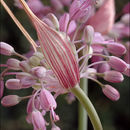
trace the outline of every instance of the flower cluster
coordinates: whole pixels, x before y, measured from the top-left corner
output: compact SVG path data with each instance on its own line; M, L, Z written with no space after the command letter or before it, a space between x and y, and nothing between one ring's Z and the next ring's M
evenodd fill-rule
M19 1L15 0L15 6L25 10L32 22L37 32L38 37L38 41L36 43L35 51L30 51L29 54L22 55L15 52L14 48L8 44L4 42L0 42L0 53L4 55L9 56L15 55L20 57L21 61L15 58L9 58L5 64L1 64L0 66L5 68L0 76L1 83L0 90L0 99L3 95L4 87L4 77L10 75L14 75L17 77L13 79L8 79L5 84L7 89L16 90L24 89L33 88L32 95L21 97L16 95L12 95L4 96L1 101L2 105L6 107L12 106L17 104L23 100L29 98L27 106L27 122L33 124L35 130L46 130L46 125L48 125L44 118L44 117L48 111L50 114L50 118L52 126L52 130L59 130L60 128L54 123L59 120L59 116L53 111L57 108L56 97L61 94L69 93L70 98L69 102L75 98L70 93L70 89L76 86L80 82L80 78L85 78L90 79L94 81L100 85L104 94L111 100L116 101L120 98L120 94L115 88L108 84L102 84L97 78L102 78L106 81L114 83L122 82L124 78L123 74L130 76L129 53L128 49L130 44L129 42L126 43L122 42L123 37L128 37L129 34L125 29L127 30L129 26L129 19L128 21L129 14L124 14L122 17L120 22L114 24L114 15L115 17L114 8L114 0L105 0L104 2L89 0L65 0L51 0L51 7L47 6L44 6L40 0L27 0L26 4L23 0ZM64 6L65 6L69 9L69 13L65 12L63 14ZM114 35L110 32L112 32L118 36L117 41L113 40ZM100 7L96 6L96 3L98 3ZM94 10L98 7L98 11ZM123 56L124 60L120 58Z

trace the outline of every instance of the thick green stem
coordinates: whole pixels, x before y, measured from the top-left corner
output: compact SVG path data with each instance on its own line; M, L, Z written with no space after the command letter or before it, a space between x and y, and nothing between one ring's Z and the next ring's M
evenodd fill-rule
M78 112L79 110L78 115L78 130L87 130L88 128L87 129L88 125L88 122L87 113L85 109L81 103L79 103L79 107ZM87 79L81 79L80 82L80 86L82 90L83 90L86 95L87 93L88 86Z
M89 99L82 89L78 86L80 85L76 85L74 88L70 89L73 94L77 97L80 102L85 108L89 117L94 128L94 130L103 130L100 120L94 107Z

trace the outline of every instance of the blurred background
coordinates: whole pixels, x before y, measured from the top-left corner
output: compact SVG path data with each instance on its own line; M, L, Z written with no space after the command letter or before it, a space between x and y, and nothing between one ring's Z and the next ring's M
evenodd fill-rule
M130 84L129 80L126 76L125 79L123 83L119 84L114 84L113 86L117 89L119 90L121 97L119 101L115 102L113 102L108 99L103 95L101 90L100 87L97 87L97 84L93 83L94 82L89 81L89 87L88 94L89 92L89 97L94 105L101 119L104 129L105 130L130 130ZM8 43L14 47L16 51L20 53L21 54L25 53L29 50L30 46L30 44L19 30L6 12L0 4L0 41L3 41ZM27 123L25 119L26 117L26 107L27 101L24 101L19 104L13 107L6 108L0 105L0 130L31 130L33 129L31 125ZM58 106L56 110L56 112L60 117L60 121L56 123L61 129L62 130L77 130L78 124L78 102L77 100L71 104L68 104L66 100L65 99L65 95L60 95L57 99ZM34 40L38 40L37 39L35 31L31 25L26 14L21 10L13 6L13 0L5 0L5 2L9 4L8 5L15 15L26 29L33 38ZM5 89L4 95L13 94L18 94L19 96L23 96L31 94L32 89L16 91L10 90ZM122 1L116 0L116 11L118 15L122 10L123 6L128 2L128 0L124 0ZM6 60L10 57L0 55L0 63L6 63ZM92 126L89 120L89 126L88 130L92 130ZM42 0L45 5L49 2L46 0ZM6 81L8 78L12 78L10 77L6 77ZM50 130L50 128L47 129Z

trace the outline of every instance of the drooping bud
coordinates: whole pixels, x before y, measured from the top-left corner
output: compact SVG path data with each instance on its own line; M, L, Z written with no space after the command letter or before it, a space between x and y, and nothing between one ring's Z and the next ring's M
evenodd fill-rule
M123 72L124 75L125 73L125 75L130 77L130 64L127 64L127 68L126 71Z
M19 65L20 61L16 59L12 58L11 58L7 60L7 63L6 63L9 69L18 70L20 69L20 66Z
M46 76L46 69L44 67L38 66L40 67L35 67L31 69L31 73L38 78L40 78L40 79Z
M124 79L123 75L119 72L115 71L107 71L104 73L104 77L103 78L107 81L115 83L122 82Z
M111 53L115 55L120 56L124 54L125 52L126 54L126 50L125 46L119 43L114 42L114 43L107 44L106 47L107 45L107 50Z
M120 96L119 92L114 88L113 87L109 85L105 85L102 89L102 90L104 94L105 95L110 99L113 101L115 101L119 100Z
M23 71L28 72L29 72L31 68L28 62L29 61L21 61L19 64L20 67Z
M88 25L89 26L86 26L84 30L84 34L83 38L84 40L87 44L91 44L93 40L94 36L94 30L92 26Z
M6 81L6 84L5 84L8 89L16 90L21 89L20 80L18 79L10 79Z
M114 69L120 72L124 72L127 68L127 66L126 62L125 62L121 59L117 57L113 56L109 56L108 64Z
M15 52L13 47L8 44L4 42L0 42L0 54L6 55L9 56L13 55Z
M41 107L44 109L42 110L49 111L52 109L55 109L57 106L56 102L52 94L47 90L43 88L40 93L40 99Z
M32 123L34 127L34 129L39 130L46 130L45 121L40 111L36 110L34 111L33 111L31 115L32 119Z
M79 84L79 71L77 62L75 57L73 53L69 42L68 39L63 39L56 31L49 27L42 21L35 16L31 10L30 10L25 2L26 1L20 0L25 10L29 16L33 23L36 29L41 46L42 51L45 58L48 64L55 74L61 84L64 88L70 88L74 87L78 82Z
M9 95L4 97L3 97L1 101L1 104L6 107L14 106L14 105L18 104L21 100L19 96L15 95Z

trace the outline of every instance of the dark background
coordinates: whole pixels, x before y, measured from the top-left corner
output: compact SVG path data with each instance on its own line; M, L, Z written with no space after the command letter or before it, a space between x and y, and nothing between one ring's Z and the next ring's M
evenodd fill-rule
M102 122L104 129L105 130L129 130L130 128L130 102L129 104L130 96L129 80L126 76L125 79L123 83L119 84L114 84L113 86L117 89L119 90L121 97L119 101L115 102L113 102L106 98L102 93L100 87L92 82L89 81L89 96L97 111ZM23 35L19 30L6 12L3 8L4 7L0 7L1 8L0 13L0 41L2 41L6 42L10 44L14 47L16 51L22 54L27 52L28 51L30 46L29 43ZM0 105L0 130L32 130L32 126L28 124L27 123L25 119L26 115L26 107L27 101L24 101L14 107L6 108ZM56 110L57 114L59 114L60 118L60 121L56 125L60 126L61 130L77 130L78 120L78 102L76 101L74 102L70 105L68 105L65 99L65 95L60 95L57 99L58 106ZM36 34L24 11L22 11L12 6L13 2L13 0L5 0L6 2L14 13L15 15L20 21L27 30L34 40L36 40ZM26 95L31 94L32 89L16 91L6 89L4 93L4 95L13 94L17 94L21 96L25 96ZM122 1L116 0L116 10L118 15L121 11L123 7L128 1L129 0L124 0ZM9 57L0 55L0 63L5 63L6 61ZM92 130L92 127L89 121L89 129L87 130ZM44 0L45 2L42 3L48 3ZM11 77L7 77L6 80L9 78Z

